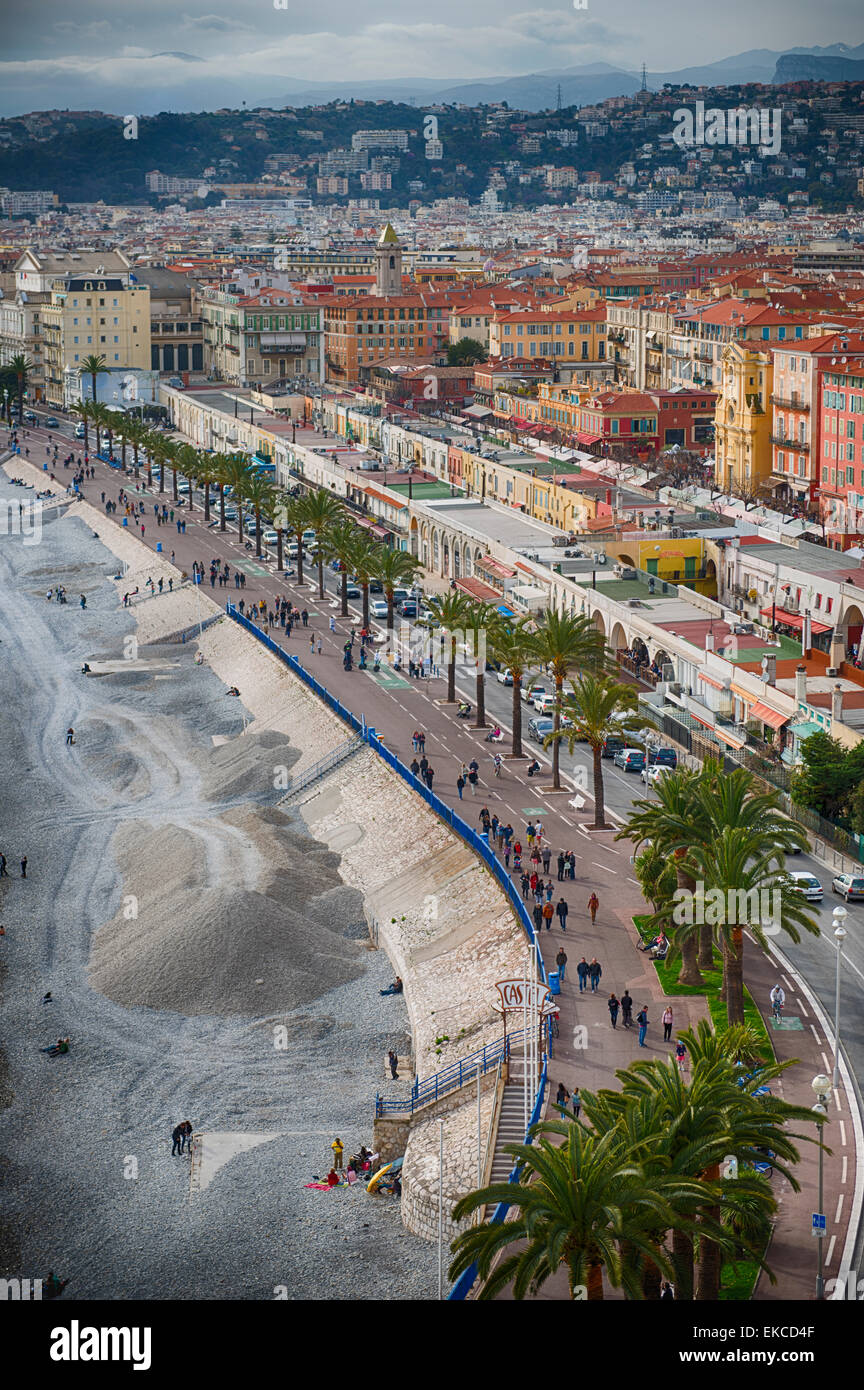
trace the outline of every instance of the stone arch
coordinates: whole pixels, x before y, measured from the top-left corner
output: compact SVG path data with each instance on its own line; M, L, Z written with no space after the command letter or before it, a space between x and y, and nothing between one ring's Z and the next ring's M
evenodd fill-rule
M664 665L670 665L674 668L674 659L662 646L658 646L655 650L653 659L657 666L662 678L663 669Z
M443 577L448 577L450 573L450 541L448 535L442 535L442 556L441 573Z
M650 655L647 647L643 639L635 635L631 640L631 648L639 661L645 664L650 664Z
M603 613L599 610L595 610L592 616L592 621L594 626L601 634L605 636L606 632L605 622Z
M852 604L844 612L842 622L846 646L848 650L860 643L864 626L864 615L858 605Z
M440 573L440 547L439 534L437 530L433 528L431 534L432 570L436 573Z
M627 554L618 554L617 563L634 568L638 568L637 562Z
M613 628L609 641L610 648L614 654L628 647L628 643L624 629L620 622L616 622Z
M452 553L453 577L458 578L462 576L462 548L457 537L452 544Z
M412 518L410 523L409 532L409 543L410 553L416 558L420 559L420 529L416 518Z

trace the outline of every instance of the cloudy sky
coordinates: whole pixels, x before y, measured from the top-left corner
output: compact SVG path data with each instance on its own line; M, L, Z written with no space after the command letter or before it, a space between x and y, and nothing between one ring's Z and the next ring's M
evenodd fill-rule
M718 60L749 49L862 43L864 30L860 0L761 0L660 0L587 0L587 8L575 10L573 0L544 0L540 9L520 0L318 0L202 0L199 7L176 0L77 0L60 7L52 0L5 0L0 63L0 113L9 114L56 107L97 108L122 113L237 105L242 95L250 106L298 91L303 83L386 77L465 79L517 74L603 62L636 72L644 59L650 70L665 71Z

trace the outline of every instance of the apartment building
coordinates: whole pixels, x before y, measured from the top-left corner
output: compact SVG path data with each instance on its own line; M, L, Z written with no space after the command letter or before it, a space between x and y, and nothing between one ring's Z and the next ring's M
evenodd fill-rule
M542 357L552 359L563 358L569 361L602 362L606 359L606 311L603 306L596 309L558 310L557 306L549 309L539 308L494 314L489 323L489 350L491 356L504 359Z
M152 370L169 373L178 372L202 372L204 365L203 325L198 304L198 283L188 276L165 268L148 266L136 269L136 279L150 289L150 366Z
M761 351L743 342L727 344L723 352L722 379L715 415L715 483L723 491L755 499L770 477L772 462L771 441L772 413L769 399L773 388L773 356L770 350Z
M229 382L257 386L272 385L281 380L302 374L314 381L323 380L324 358L323 309L316 301L295 294L284 289L262 288L251 294L207 287L201 290L200 312L203 329L204 369Z
M820 512L825 530L826 544L839 551L861 543L864 536L864 338L858 336L839 340L829 358L823 360L818 379L818 438L821 442L819 461L819 488Z

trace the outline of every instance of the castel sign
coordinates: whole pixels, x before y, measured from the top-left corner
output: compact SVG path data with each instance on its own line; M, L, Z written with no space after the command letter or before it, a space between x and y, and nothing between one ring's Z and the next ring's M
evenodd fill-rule
M550 997L549 988L541 982L526 981L522 979L511 979L495 983L501 999L502 1008L506 1013L527 1008L542 1011Z

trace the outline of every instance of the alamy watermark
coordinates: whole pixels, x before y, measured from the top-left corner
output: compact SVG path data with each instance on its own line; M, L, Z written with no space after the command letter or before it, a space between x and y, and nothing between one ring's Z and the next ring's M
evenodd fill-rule
M42 502L38 500L22 502L0 500L0 535L22 535L24 546L34 546L42 540Z
M694 891L680 887L675 890L673 897L675 905L672 912L672 920L677 925L711 925L758 926L764 935L778 935L781 929L783 896L780 887L744 890L715 888L706 890L704 883L699 881Z
M736 146L753 146L773 155L779 154L781 149L782 108L765 109L740 107L726 110L717 108L705 109L704 101L696 101L694 109L680 107L672 115L676 124L671 137L681 149L699 146L729 145Z

